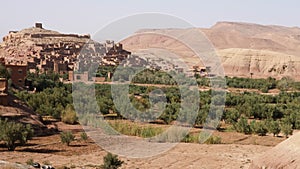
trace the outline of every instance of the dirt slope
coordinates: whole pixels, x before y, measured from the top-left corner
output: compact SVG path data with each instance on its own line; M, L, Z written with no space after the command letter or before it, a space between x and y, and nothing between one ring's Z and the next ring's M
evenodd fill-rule
M37 114L33 111L26 105L15 97L11 96L10 96L9 100L9 105L7 106L1 106L0 104L0 118L3 119L7 119L11 121L21 122L22 123L27 124L31 124L35 132L35 135L45 135L49 134L50 130L48 130L47 126L46 126L41 122L42 120L41 116Z
M277 145L277 146L263 154L262 156L258 156L253 162L250 167L250 169L273 168L280 168L284 169L293 168L299 168L300 166L300 161L299 156L300 158L300 141L299 143L300 137L300 132L298 132L298 133L291 137L287 140Z

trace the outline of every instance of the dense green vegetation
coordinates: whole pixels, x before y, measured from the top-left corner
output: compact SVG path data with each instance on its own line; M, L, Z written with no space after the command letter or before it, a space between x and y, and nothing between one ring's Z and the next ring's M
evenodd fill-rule
M224 80L226 81L226 86L232 88L256 89L257 89L262 92L266 93L271 89L278 89L282 91L293 90L299 90L300 88L300 82L296 82L290 78L288 77L283 77L282 79L278 80L275 79L270 77L266 79L238 78L240 77L228 77L226 76ZM145 69L145 70L136 75L132 80L133 83L150 84L157 84L174 85L178 83L174 80L174 78L176 73L174 72L167 73L163 71ZM197 75L195 75L195 79L197 82L199 86L204 86L208 87L212 84L210 84L210 80L209 78L201 77ZM127 75L125 72L122 77ZM128 78L123 78L124 80L128 80ZM178 74L177 73L176 79L178 78Z
M281 78L283 79L277 80L274 78L270 77L266 79L241 78L238 77L225 77L227 87L234 88L257 89L265 93L266 93L271 89L278 89L282 91L293 90L300 90L300 82L296 82L291 79L292 78L286 77ZM173 85L177 84L174 78L175 72L169 72L169 73L159 70L145 69L134 76L131 83L152 84L158 84ZM98 68L98 72L97 70L96 76L107 77L108 72L113 72L118 68L111 66L112 67L103 66ZM121 71L116 75L115 79L129 80L129 74L134 74L135 71L134 68L126 68L126 71ZM211 86L209 78L202 77L196 73L195 78L199 86L205 86L207 87Z
M250 93L246 92L242 94L227 93L226 105L226 109L224 114L224 118L227 123L234 125L238 132L242 132L248 134L252 133L256 133L260 135L265 135L264 132L267 131L274 134L274 135L278 135L279 131L287 128L298 129L300 128L299 122L300 108L299 104L300 94L299 92L288 93L286 92L282 92L278 95L274 96L262 95L255 93ZM286 132L288 136L292 132L287 132ZM250 123L248 119L252 119ZM258 121L253 121L255 119Z
M225 77L226 82L226 86L230 88L236 88L253 89L257 89L264 93L269 93L267 92L271 89L278 89L282 91L293 90L299 90L300 88L300 83L298 82L293 81L292 79L287 77L283 77L282 79L278 80L275 79L270 77L266 79L255 79L249 78L229 77ZM200 77L196 77L198 85L201 86L210 86L210 82L208 78Z
M282 91L277 95L264 95L254 92L233 93L227 92L225 101L222 97L222 92L218 93L215 92L215 96L211 98L212 90L199 92L199 112L185 113L187 114L182 121L188 121L190 115L196 114L195 126L202 127L208 118L213 118L223 113L221 120L230 125L237 131L247 134L256 134L262 136L270 133L276 136L281 132L287 136L291 134L292 129L300 129L300 105L298 104L300 100L300 92L297 92L300 83L294 82L288 78L284 78L281 80L276 80L272 78L264 79L256 79L232 78L226 77L228 87L256 89L266 92L270 89L278 88ZM95 103L90 101L92 95L88 94L84 95L81 93L72 93L72 89L84 84L73 85L60 83L58 75L52 74L37 76L30 74L29 76L37 90L34 94L24 91L15 94L27 103L33 110L42 115L50 115L57 119L61 119L67 123L74 124L78 120L75 116L74 106L77 111L86 113L99 114L95 106L99 106L101 114L107 114L116 113L120 118L122 115L116 107L112 98L111 85L105 84L97 84L94 86L85 86L85 93L91 93L95 90L96 99ZM134 108L139 111L133 113L140 113L147 112L153 103L149 99L149 94L153 91L159 89L164 93L166 104L162 112L157 118L161 120L166 124L170 124L178 119L183 98L179 89L176 85L171 76L163 72L156 71L145 70L133 78L133 82L140 83L169 84L175 85L158 88L151 86L138 86L133 84L129 86L129 92L128 96ZM198 84L205 86L209 86L209 79L197 77ZM79 99L81 105L73 105L73 99ZM149 114L138 114L137 117L149 117ZM126 73L122 79L122 74L119 74L120 79L126 80ZM225 102L224 114L222 111L222 103ZM118 102L125 107L127 103ZM293 92L287 92L287 90L296 90ZM106 77L105 71L101 74ZM127 109L133 114L132 109ZM209 110L214 110L212 115Z
M63 111L64 111L67 106L67 105L72 103L71 86L72 85L66 85L62 87L47 88L42 91L32 94L26 91L22 91L17 94L18 97L23 100L27 102L27 103L33 110L41 115L45 116L50 115L54 117L55 118L60 119Z
M26 78L28 82L29 80L32 84L32 86L30 87L37 89L35 90L39 92L44 90L50 88L58 87L58 88L63 86L63 83L59 81L60 76L62 79L63 77L55 73L49 72L50 73L45 74L47 73L40 74L28 73L28 74Z

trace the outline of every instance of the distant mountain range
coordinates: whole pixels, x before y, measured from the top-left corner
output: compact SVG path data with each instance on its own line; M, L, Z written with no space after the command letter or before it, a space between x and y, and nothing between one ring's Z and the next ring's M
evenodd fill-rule
M198 28L199 31L203 32L208 39L214 46L221 60L227 76L250 77L250 74L253 74L253 78L261 78L274 77L279 79L286 76L294 78L296 80L300 80L300 28L295 27L271 26L246 23L226 22L219 22L210 28ZM169 38L153 34L151 35L143 35L130 37L122 41L124 45L125 49L135 52L141 49L152 48L164 48L183 57L186 62L191 66L198 64L202 64L187 47L176 41ZM177 33L183 33L190 30L188 29L169 29L159 30L159 29L155 32L167 31ZM145 32L148 30L142 30L138 33Z

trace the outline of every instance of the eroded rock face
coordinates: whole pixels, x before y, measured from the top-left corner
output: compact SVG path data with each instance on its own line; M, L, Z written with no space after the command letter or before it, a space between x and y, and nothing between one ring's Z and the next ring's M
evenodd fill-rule
M298 132L291 137L287 140L281 143L261 156L260 156L253 160L252 165L251 163L250 169L265 169L290 168L295 169L300 167L300 132Z
M229 49L219 50L218 54L222 60L223 67L227 76L242 77L251 77L251 73L253 78L264 78L273 77L279 79L286 77L290 77L296 80L300 81L300 57L295 56L282 53L263 50L245 49L235 48Z

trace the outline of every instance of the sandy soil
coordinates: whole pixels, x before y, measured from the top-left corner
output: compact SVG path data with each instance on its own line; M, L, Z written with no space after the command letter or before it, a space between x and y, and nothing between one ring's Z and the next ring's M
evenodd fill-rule
M297 132L294 132L293 136L281 143L276 146L262 155L263 156L259 156L253 160L253 162L250 167L252 169L269 168L288 169L292 169L299 168L300 166L300 141L299 143L300 135L300 131L295 131Z
M248 168L253 158L272 148L271 147L255 145L237 145L233 144L227 145L223 144L219 145L211 145L189 144L180 143L173 149L165 153L150 158L138 159L132 159L124 157L120 158L125 161L125 163L122 168L165 168L231 168ZM53 144L33 149L20 149L14 152L1 151L1 160L25 164L27 160L32 158L35 161L42 163L47 161L57 167L66 166L80 168L96 168L96 166L101 165L103 156L107 154L105 151L93 144L87 143L73 143L70 148L58 143Z
M119 157L125 162L122 168L138 168L142 169L146 168L220 168L248 168L255 157L259 156L283 140L283 138L275 138L271 136L261 137L248 135L248 136L232 132L215 132L214 135L222 136L222 142L226 144L213 145L184 143L180 143L170 150L161 154L147 158L135 158ZM58 123L59 130L70 130L76 133L76 141L72 142L69 147L61 143L59 134L45 137L37 137L29 141L27 145L22 147L18 147L15 152L8 152L3 145L0 148L0 160L24 164L30 159L40 163L49 162L57 168L64 166L79 168L96 168L103 163L103 157L108 153L90 139L86 141L80 140L81 126L77 125L73 126ZM197 132L195 128L193 132Z

